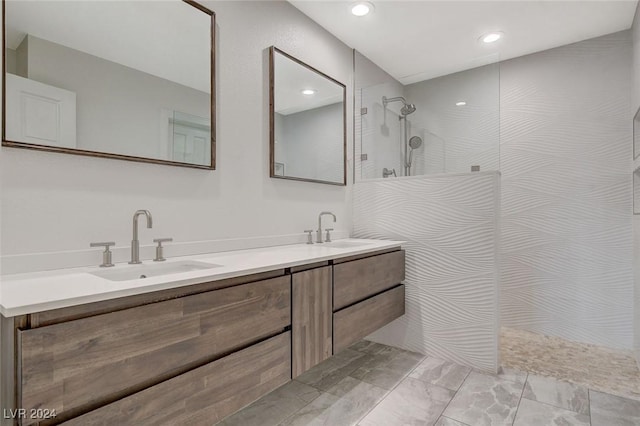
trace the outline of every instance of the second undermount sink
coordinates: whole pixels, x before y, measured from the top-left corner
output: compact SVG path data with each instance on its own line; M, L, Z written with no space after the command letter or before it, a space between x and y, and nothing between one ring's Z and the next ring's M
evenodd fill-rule
M369 242L351 241L336 240L338 241L333 241L328 243L324 243L322 244L326 247L335 248L353 248L361 246L365 246L373 243Z
M117 266L112 269L107 269L94 272L91 272L92 275L112 281L124 281L141 279L160 276L209 269L223 266L220 265L196 261L178 261L174 262L134 265L136 266L127 265Z

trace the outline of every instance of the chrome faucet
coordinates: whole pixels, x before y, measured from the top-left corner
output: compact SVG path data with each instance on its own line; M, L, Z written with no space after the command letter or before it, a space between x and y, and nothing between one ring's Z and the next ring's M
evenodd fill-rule
M325 215L329 215L333 216L333 222L336 222L336 217L333 213L325 211L324 211L319 214L318 219L317 239L316 240L317 243L323 243L322 234L322 230L321 226L322 222L322 216Z
M147 220L147 228L152 228L152 218L151 213L147 210L139 210L134 213L133 220L133 236L131 246L131 260L127 263L132 264L140 264L141 262L139 258L139 251L138 228L138 217L141 215L145 215Z

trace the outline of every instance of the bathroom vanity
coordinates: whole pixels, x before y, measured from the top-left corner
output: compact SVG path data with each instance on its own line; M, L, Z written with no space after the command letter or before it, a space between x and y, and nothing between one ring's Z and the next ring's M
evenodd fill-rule
M188 260L212 263L212 268L132 280L114 280L91 274L97 267L72 272L24 274L4 280L2 301L3 353L3 424L129 425L212 424L284 384L367 335L404 314L404 285L405 257L399 241L343 240L327 244L285 246L197 256ZM40 285L41 295L32 293ZM79 285L84 277L88 288Z

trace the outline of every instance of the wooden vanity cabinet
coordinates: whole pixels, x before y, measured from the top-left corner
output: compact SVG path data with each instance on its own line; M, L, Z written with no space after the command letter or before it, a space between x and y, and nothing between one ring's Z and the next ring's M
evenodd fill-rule
M213 424L284 384L381 327L404 314L404 250L392 249L383 251L193 285L25 315L11 320L11 329L3 330L10 322L2 321L4 342L12 346L2 354L11 361L8 368L2 367L3 377L11 377L12 395L5 406L25 409L27 413L40 409L55 410L56 417L47 419L25 418L15 421L4 419L3 424L38 425L137 425Z
M56 324L17 332L18 360L21 367L18 379L18 402L27 412L41 407L56 411L58 420L72 417L152 386L261 340L283 332L291 323L290 276L281 277L178 298ZM23 424L29 424L35 421L24 420Z
M387 324L405 314L405 288L403 284L398 286L349 307L336 312L333 319L334 326L333 333L334 350L336 353L346 348Z
M334 291L333 338L333 346L335 354L397 318L405 314L404 285L399 284L405 279L405 253L403 249L347 261L340 261L333 266Z
M296 377L333 355L332 352L332 266L326 266L292 274L292 379Z
M67 426L98 426L125 425L138 426L212 425L257 399L290 381L291 337L290 332L286 332L253 345L208 364L92 411L63 423Z
M405 279L405 250L397 250L391 252L349 261L334 262L334 311L336 311L395 286Z

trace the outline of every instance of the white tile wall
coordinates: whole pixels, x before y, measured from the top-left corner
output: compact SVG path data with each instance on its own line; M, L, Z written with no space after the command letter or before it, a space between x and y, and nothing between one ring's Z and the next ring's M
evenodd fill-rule
M573 340L612 347L631 349L633 338L632 208L631 165L631 37L626 31L502 62L501 71L502 267L501 318L504 325Z
M498 172L424 176L389 179L379 179L356 183L354 187L354 236L359 237L406 240L406 314L368 338L375 341L443 358L486 371L495 372L499 365L498 354L498 254L500 194L500 178Z

